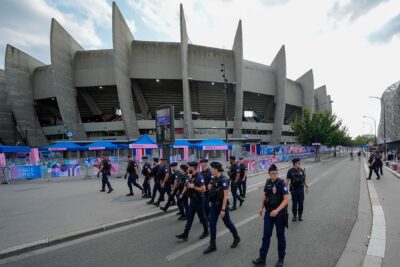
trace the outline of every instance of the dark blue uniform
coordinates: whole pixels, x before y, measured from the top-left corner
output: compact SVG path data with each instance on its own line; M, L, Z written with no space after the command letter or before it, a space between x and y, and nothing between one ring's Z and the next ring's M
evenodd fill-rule
M264 191L266 199L265 203L264 228L262 241L262 245L259 252L260 254L260 258L265 259L267 255L270 244L270 239L272 235L274 225L275 224L278 241L278 254L280 259L283 259L285 255L286 246L284 221L287 210L285 208L280 211L276 217L271 217L270 215L271 211L275 209L282 203L284 195L288 195L288 190L283 180L278 178L274 183L271 179L268 179L264 188Z
M136 172L137 165L136 161L132 161L134 160L128 162L127 171L128 175L128 179L127 184L130 191L130 194L133 195L133 190L132 185L138 188L143 192L144 191L143 187L138 184L137 182L138 178L138 174Z
M164 201L165 194L166 192L168 197L169 197L171 193L171 185L169 181L167 180L165 183L163 188L161 188L160 194L158 201L158 203L162 201ZM165 176L166 175L170 176L171 172L171 170L169 166L162 166L161 169L161 171L159 175L160 177L160 187L161 187L161 183L163 183Z
M216 237L216 229L217 223L222 206L223 202L223 191L229 189L228 180L225 176L221 175L220 177L215 177L212 183L213 190L217 191L221 190L220 195L217 199L211 199L210 220L210 243L215 243ZM223 219L222 219L225 225L230 231L236 239L238 235L236 228L230 218L229 213L229 201L228 201L225 208L225 215Z
M103 166L102 173L102 187L101 191L105 191L105 186L107 185L109 192L113 191L113 189L109 181L109 178L108 178L111 173L111 164L107 159L103 159L101 163L101 166Z
M247 167L245 163L242 163L238 166L240 166L240 184L239 188L240 194L241 197L245 197L246 193L247 185L247 176L245 175L247 170Z
M153 203L155 199L157 192L158 191L161 195L161 183L160 178L161 166L157 164L152 169L152 175L154 178L154 182L152 196L152 197L150 202L147 203Z
M238 198L241 203L243 202L243 201L239 195L237 194L238 192L238 188L240 183L240 179L236 184L236 177L239 172L240 174L240 168L239 164L236 163L232 164L230 168L230 172L231 190L232 195L233 199L233 209L236 209L237 203Z
M201 223L202 223L203 227L204 233L208 233L208 224L204 214L203 199L203 194L195 190L196 189L187 188L187 194L190 200L190 203L188 209L187 218L187 222L185 226L184 234L188 235L189 232L191 228L194 218L195 214L197 213ZM194 183L195 187L200 187L205 185L204 179L202 175L200 173L196 172L192 177L190 180L190 183Z
M171 172L169 179L167 183L169 184L170 188L174 183L176 181L178 181L178 183L181 176L180 172L177 170L175 170L172 174ZM177 195L178 191L178 187L177 185L173 192L170 192L167 203L166 204L164 208L165 212L167 210L170 205L174 202L174 197Z
M181 217L178 219L182 219L181 220L187 217L188 211L188 197L186 192L182 194L182 192L189 181L189 176L186 174L180 176L178 185L176 189L177 191L178 200L177 201L177 205L179 209Z
M150 197L151 195L150 179L151 175L151 167L150 163L146 162L143 166L142 169L142 173L144 176L144 180L143 184L144 192L146 197Z
M205 185L206 187L206 191L204 194L203 202L204 206L205 215L208 220L209 220L210 210L209 193L208 186L210 183L212 179L212 175L210 170L208 167L207 169L202 171L201 174L204 178Z
M290 190L292 198L292 207L293 219L295 220L297 214L300 220L302 217L303 212L304 194L304 186L305 178L306 178L304 170L300 168L300 169L291 168L287 173L287 177L290 181Z

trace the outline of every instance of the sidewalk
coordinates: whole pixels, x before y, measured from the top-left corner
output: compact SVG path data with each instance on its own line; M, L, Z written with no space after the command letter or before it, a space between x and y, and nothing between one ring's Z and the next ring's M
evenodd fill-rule
M54 182L41 182L12 184L0 186L0 237L0 258L6 253L26 247L31 248L32 244L38 247L48 246L55 241L59 243L66 239L74 239L85 235L108 230L117 227L165 214L159 209L146 204L147 199L142 199L138 189L134 187L135 197L129 197L125 196L128 192L125 179L112 178L111 183L115 191L109 194L99 192L101 183L100 179L80 180L74 179L70 181ZM292 166L287 162L277 164L281 170ZM314 162L314 159L308 159L303 162ZM175 211L177 207L172 207L171 212ZM142 176L138 183L144 182ZM256 176L262 173L251 175Z

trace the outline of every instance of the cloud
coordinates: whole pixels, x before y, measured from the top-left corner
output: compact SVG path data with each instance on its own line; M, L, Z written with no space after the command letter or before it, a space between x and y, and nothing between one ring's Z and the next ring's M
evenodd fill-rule
M133 34L135 33L137 29L136 26L135 21L132 19L126 19L126 22L132 33Z
M349 0L348 2L343 4L339 1L336 1L333 6L328 12L328 16L336 20L347 20L354 21L360 17L367 14L372 10L381 4L391 0Z
M398 37L400 36L400 14L387 21L382 28L374 32L368 36L368 40L372 43L386 43L390 42L393 38Z

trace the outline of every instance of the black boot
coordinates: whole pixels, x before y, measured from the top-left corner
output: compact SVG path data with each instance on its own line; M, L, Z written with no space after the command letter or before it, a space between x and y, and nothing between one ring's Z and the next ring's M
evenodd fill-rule
M279 258L275 266L278 267L282 267L284 263L284 258Z
M232 207L231 206L230 211L234 211L238 209L236 207Z
M154 203L154 202L155 201L151 200L147 202L146 203L150 205Z
M231 248L236 248L241 240L239 236L235 236L234 239L233 244L232 242Z
M252 260L252 262L254 265L255 266L265 266L266 264L266 260L263 258L260 257L254 260Z
M292 222L296 222L297 219L296 216L293 215Z
M165 212L167 212L167 207L160 207L161 210Z
M134 196L134 194L132 192L126 195L127 196Z
M203 239L207 237L208 235L209 237L209 232L208 231L204 231L199 237L199 239Z
M204 249L203 254L208 254L212 252L216 251L217 248L216 247L215 241L210 241L210 243L209 247L205 250Z
M298 219L300 220L298 221L303 221L302 216L300 213Z
M178 220L183 221L187 220L186 219L186 216L185 215L181 215L178 219Z
M155 206L158 207L159 207L160 203L160 201L158 201L151 204Z
M184 241L187 241L188 239L188 233L184 232L183 234L177 235L176 234L176 238L180 239Z

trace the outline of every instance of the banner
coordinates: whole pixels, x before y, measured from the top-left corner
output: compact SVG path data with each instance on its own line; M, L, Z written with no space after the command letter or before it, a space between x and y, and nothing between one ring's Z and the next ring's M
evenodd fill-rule
M24 166L14 166L10 167L10 173L11 179L26 179L41 178L41 167L39 166L26 166L22 165Z
M56 161L51 164L51 176L54 177L59 177L76 176L80 176L80 166L78 158L73 160L65 160L61 162Z
M30 151L30 164L33 165L38 165L38 164L40 160L39 154L39 150L36 148L32 148Z

